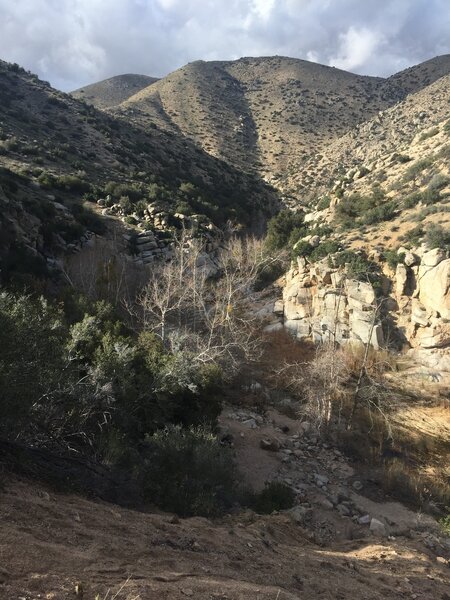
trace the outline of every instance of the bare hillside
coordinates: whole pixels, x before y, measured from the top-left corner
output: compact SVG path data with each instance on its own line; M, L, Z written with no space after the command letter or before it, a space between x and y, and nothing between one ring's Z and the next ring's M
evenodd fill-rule
M207 151L245 169L253 168L270 175L285 171L292 160L318 149L332 137L341 134L356 123L362 121L375 112L390 105L402 97L402 90L396 85L385 85L382 79L354 75L346 72L296 59L277 57L262 58L245 58L232 62L194 62L171 74L151 87L143 90L123 103L121 109L144 125L153 122L170 129L180 131L198 143Z
M127 74L123 74L106 79L97 83L91 84L73 91L71 95L76 98L82 100L99 108L107 108L115 106L123 102L136 93L159 80L145 75Z

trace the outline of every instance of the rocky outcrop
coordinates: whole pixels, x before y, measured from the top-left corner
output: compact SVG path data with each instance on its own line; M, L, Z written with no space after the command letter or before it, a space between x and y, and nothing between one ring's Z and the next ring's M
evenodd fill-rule
M348 343L371 344L375 349L385 345L387 324L389 323L390 343L393 334L398 345L406 346L411 357L428 367L450 372L450 260L444 250L419 248L416 252L407 252L402 263L398 264L395 273L385 271L383 286L383 296L378 297L371 283L353 279L345 273L345 268L332 268L329 260L325 259L315 264L309 264L306 259L300 257L287 274L283 294L283 301L276 303L276 314L283 316L284 324L298 339L310 338L318 344L331 339L341 344Z
M304 258L299 258L296 265L288 272L283 293L284 324L298 339L311 338L318 343L331 339L341 344L351 342L364 344L369 342L378 349L383 343L383 334L376 295L373 286L369 283L346 277L343 270L330 267L327 259L312 265L308 264Z

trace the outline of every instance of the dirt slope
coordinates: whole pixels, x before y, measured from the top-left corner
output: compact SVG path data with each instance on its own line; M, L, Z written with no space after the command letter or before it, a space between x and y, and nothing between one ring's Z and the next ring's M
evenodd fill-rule
M244 409L228 408L221 417L221 428L233 436L238 464L247 479L258 489L265 480L290 478L294 489L298 488L298 505L289 511L269 516L258 516L251 512L242 512L214 521L202 518L180 519L164 513L143 513L70 494L65 495L22 480L6 478L0 494L0 599L85 599L148 600L195 598L201 600L290 600L307 598L311 600L380 600L395 599L448 600L450 580L449 552L433 518L414 513L396 502L370 499L354 489L355 473L344 457L306 431L305 425L272 410L263 418ZM371 534L367 523L361 524L324 500L345 489L349 499L345 504L388 523L389 538ZM262 449L260 441L267 438L279 440L280 451L272 452ZM304 482L316 479L317 472L329 479L327 486ZM292 441L299 450L286 454Z
M384 541L374 538L342 542L320 547L308 540L308 532L285 515L266 517L243 516L228 518L216 523L198 518L179 521L168 515L143 514L69 495L65 496L22 482L8 482L1 495L0 514L1 539L0 597L6 600L47 598L58 600L76 598L76 586L84 591L77 596L87 599L113 597L117 599L182 599L188 597L203 599L324 599L329 600L355 598L362 600L414 598L448 600L450 570L417 542L401 538Z

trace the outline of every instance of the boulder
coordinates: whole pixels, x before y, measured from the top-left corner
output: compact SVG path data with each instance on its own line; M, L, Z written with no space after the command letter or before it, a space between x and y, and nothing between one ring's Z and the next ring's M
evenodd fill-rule
M439 248L435 248L423 254L421 262L421 265L427 267L435 267L446 258L446 253L443 249Z
M264 438L260 440L260 447L264 450L268 451L277 452L280 448L280 446L279 441L273 438Z
M373 534L381 537L385 537L387 535L386 526L379 520L375 518L372 518L370 522L370 527L369 525L370 530Z
M410 267L417 264L419 260L417 256L411 252L407 252L404 259L404 262L406 266Z
M274 304L273 313L278 316L283 316L284 312L284 304L283 300L276 300Z
M438 319L433 319L434 322L428 327L422 327L417 330L416 335L416 339L419 345L423 348L441 348L450 346L450 323L442 321Z
M375 293L373 288L371 284L367 282L362 282L355 280L348 280L346 283L346 290L348 298L356 300L364 304L373 304L375 300Z
M434 310L444 319L450 320L450 258L442 261L434 267L420 265L418 274L419 296L420 301L427 310Z
M399 297L405 295L407 291L408 273L407 267L403 264L398 264L396 268L395 281L395 288L396 296Z

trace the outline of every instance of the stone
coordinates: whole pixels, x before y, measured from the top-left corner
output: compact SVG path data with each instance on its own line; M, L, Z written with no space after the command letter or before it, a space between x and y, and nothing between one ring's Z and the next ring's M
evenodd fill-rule
M418 274L419 290L419 300L426 310L436 311L444 319L450 320L450 259L445 259L433 268L420 265Z
M251 429L253 429L257 428L257 424L255 419L254 418L250 418L250 419L245 420L241 423L245 426Z
M322 498L319 503L321 507L327 510L330 510L334 508L334 506L332 502L326 498Z
M411 252L407 252L405 255L404 262L406 266L411 267L419 262L419 260L417 256Z
M346 283L346 288L347 296L360 302L364 304L373 304L375 300L375 293L373 288L371 284L366 282L362 282L355 280L348 280Z
M275 301L273 311L274 314L279 316L283 316L284 312L284 303L282 299Z
M440 248L436 248L424 253L422 257L421 264L422 266L431 267L435 267L446 258L446 252Z
M396 268L395 281L395 288L396 296L401 296L406 295L407 286L408 280L408 272L407 267L403 264L398 264Z
M302 432L306 434L310 432L311 428L311 423L307 421L302 421L304 422L300 423L299 428L300 428Z
M298 524L302 524L309 520L312 514L312 510L310 507L300 506L296 506L288 511L288 515L294 522Z
M371 521L371 519L370 515L366 514L358 518L358 524L363 525L369 525Z
M327 476L318 474L314 474L315 483L320 487L327 485L329 483L329 479Z
M416 333L416 339L419 345L424 348L438 348L450 346L450 324L437 319L428 327L423 327L418 329Z
M264 450L269 451L276 452L280 449L280 445L278 441L278 440L272 438L270 439L268 438L264 438L260 440L260 447Z
M338 504L336 508L339 513L343 516L350 516L351 512L349 508L344 504Z
M374 535L378 535L379 536L384 537L387 535L386 526L379 520L375 518L372 518L370 522L370 527L369 525L370 530Z

